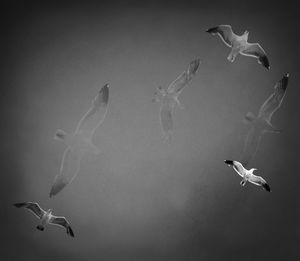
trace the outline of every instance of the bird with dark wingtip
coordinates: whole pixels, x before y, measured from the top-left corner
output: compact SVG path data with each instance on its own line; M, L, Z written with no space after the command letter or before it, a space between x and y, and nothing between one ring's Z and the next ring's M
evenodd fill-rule
M179 105L179 107L183 108L178 98L184 89L196 74L198 69L201 62L199 58L191 61L187 69L184 71L172 82L169 85L166 89L162 87L158 87L152 100L154 102L161 102L160 111L160 121L163 133L163 139L170 142L172 134L173 128L173 113L175 105Z
M231 25L218 25L218 26L211 28L205 31L213 35L218 35L225 44L227 46L231 48L231 51L227 58L231 62L233 62L238 54L253 57L257 59L259 64L261 64L269 70L270 66L268 58L263 48L257 43L249 43L248 38L249 32L245 31L242 35L236 35L232 30Z
M282 132L274 127L271 122L272 115L279 109L284 98L287 89L289 77L289 75L287 72L275 85L273 93L272 93L259 109L258 116L256 116L251 112L247 113L243 120L244 123L250 125L250 128L246 137L241 161L245 166L252 160L256 153L258 149L263 134L268 133L278 133Z
M15 203L14 206L18 208L25 208L31 211L35 216L41 220L41 222L36 228L41 231L44 231L45 227L47 224L56 225L65 228L68 235L69 235L74 238L74 233L69 223L66 219L65 217L61 217L52 215L52 210L50 209L46 211L45 211L40 207L38 203L32 202L24 202L20 203Z
M266 191L271 192L270 186L267 183L262 177L254 175L253 172L254 171L258 169L254 168L253 168L249 170L245 169L241 163L237 161L229 160L224 160L225 164L229 165L227 166L232 166L235 171L243 178L241 182L240 183L241 186L245 186L246 182L248 181L253 184L263 187Z
M87 153L98 155L100 151L97 146L95 146L92 140L95 131L103 122L106 116L108 106L109 94L109 84L105 84L100 90L94 99L93 99L91 107L89 109L80 120L77 125L75 132L67 133L60 129L56 131L54 139L64 142L67 147L63 154L61 162L60 172L55 177L50 192L50 197L56 195L72 182L79 172L80 168L81 158Z

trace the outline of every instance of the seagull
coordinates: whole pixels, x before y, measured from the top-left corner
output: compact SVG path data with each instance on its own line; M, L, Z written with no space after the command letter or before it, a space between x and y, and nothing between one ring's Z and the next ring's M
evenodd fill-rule
M155 95L152 101L157 102L161 102L160 111L160 121L163 133L164 140L170 141L173 128L173 111L176 104L180 107L183 108L178 98L184 88L191 80L195 75L197 71L200 64L200 59L195 59L189 64L188 68L177 77L166 89L160 86L156 89Z
M232 166L235 171L243 178L241 182L240 183L241 186L245 186L246 182L248 181L258 186L262 186L266 191L271 192L270 186L267 183L262 177L254 175L253 172L254 171L258 169L254 168L253 168L249 170L245 169L241 163L237 161L228 160L224 160L224 161L228 166Z
M288 84L289 74L287 73L275 84L274 91L269 97L263 104L260 109L257 118L252 112L248 112L244 118L243 121L251 126L246 138L241 162L246 166L255 155L257 151L263 134L266 133L280 133L281 131L274 128L271 122L272 115L278 110L282 102L285 95Z
M269 62L266 53L262 47L257 43L248 43L248 38L249 32L247 31L244 32L243 35L236 35L232 30L231 25L221 25L214 27L205 31L213 35L217 34L222 40L225 44L232 49L230 53L227 58L231 62L233 62L238 54L253 57L257 59L259 64L261 64L268 69L270 69Z
M74 234L72 229L69 223L66 219L65 217L61 217L52 215L52 210L50 209L46 211L45 211L40 207L38 203L32 202L24 202L22 203L15 203L14 206L18 208L26 208L32 212L35 216L41 220L41 224L36 227L39 231L44 231L45 226L48 224L57 225L65 228L68 235L69 235L74 238Z
M92 139L93 135L95 131L101 124L104 120L107 112L107 108L109 96L109 85L105 84L100 90L94 99L90 108L89 109L80 120L76 127L75 132L71 133L67 133L61 129L57 130L55 134L54 139L61 141L65 143L67 147L63 154L62 160L61 162L60 173L56 175L50 193L50 197L51 197L59 193L67 184L71 183L78 173L80 169L80 162L83 155L90 152L96 155L100 154L100 150L93 144Z

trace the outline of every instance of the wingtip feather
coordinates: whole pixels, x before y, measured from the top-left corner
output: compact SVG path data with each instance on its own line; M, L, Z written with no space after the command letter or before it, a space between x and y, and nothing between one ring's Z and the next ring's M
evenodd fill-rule
M25 206L24 205L24 203L15 203L12 205L18 208Z
M231 160L224 160L224 163L230 166L233 165L233 161Z
M207 28L206 32L211 34L216 32L217 28L218 27L213 27L208 29Z

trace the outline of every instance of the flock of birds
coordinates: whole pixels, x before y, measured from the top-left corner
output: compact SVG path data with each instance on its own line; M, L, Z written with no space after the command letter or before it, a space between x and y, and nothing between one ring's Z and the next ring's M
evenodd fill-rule
M60 171L55 178L50 191L50 197L56 195L72 182L80 170L80 163L82 156L88 153L99 154L99 150L92 142L93 135L96 129L101 125L105 118L107 111L109 96L109 85L105 84L100 90L94 99L90 108L80 120L74 132L68 133L60 129L56 131L54 139L64 142L67 147L63 154ZM262 177L254 175L253 171L258 169L253 168L249 170L245 168L256 154L261 138L264 133L279 133L281 132L272 126L271 119L273 114L280 106L285 95L288 83L289 74L285 74L276 84L273 92L268 99L264 102L259 111L257 117L249 111L244 118L244 122L250 125L250 129L247 136L241 161L229 160L224 161L228 166L232 166L235 171L242 177L241 186L245 186L247 181L261 187L270 192L271 190L268 184ZM183 90L196 74L200 64L200 59L196 59L189 64L187 69L182 73L166 88L158 87L153 98L152 102L160 102L160 121L164 140L170 141L173 128L173 110L176 105L182 107L178 97ZM259 63L269 70L270 66L266 53L258 43L248 43L248 30L239 36L234 33L230 25L219 25L205 31L213 35L218 35L227 46L231 48L231 51L227 58L232 63L238 54L253 57L257 59ZM61 226L65 228L68 235L75 237L69 222L63 217L54 216L51 209L44 211L37 203L31 202L13 204L19 208L26 208L35 214L40 220L40 224L36 227L42 232L47 224L51 224Z

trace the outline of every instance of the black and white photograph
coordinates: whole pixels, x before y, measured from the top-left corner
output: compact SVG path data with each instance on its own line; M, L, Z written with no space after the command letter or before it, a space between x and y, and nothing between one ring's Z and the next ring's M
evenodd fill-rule
M89 1L30 1L5 0L0 3L1 29L1 124L2 206L0 220L2 225L0 259L4 261L175 261L300 261L300 173L298 169L300 152L300 64L299 9L296 1L193 1L123 1L119 0Z

